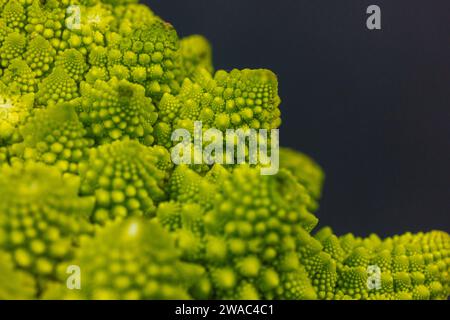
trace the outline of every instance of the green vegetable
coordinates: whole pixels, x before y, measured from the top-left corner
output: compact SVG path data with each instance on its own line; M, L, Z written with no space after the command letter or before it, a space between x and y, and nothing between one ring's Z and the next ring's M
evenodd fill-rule
M27 299L32 299L36 296L35 283L33 277L26 273L22 271L17 270L12 259L11 255L6 252L0 251L0 300Z
M99 231L94 238L83 238L74 260L59 268L63 277L67 268L72 263L78 265L82 273L84 287L83 285L80 290L69 290L60 284L50 284L44 298L91 299L190 299L187 289L203 274L203 267L180 261L178 250L169 234L157 222L132 218L124 222L117 221L109 224Z
M170 191L175 202L161 204L157 214L158 220L174 234L186 260L198 263L206 267L207 274L194 290L194 296L200 298L252 299L289 298L315 298L316 296L299 258L304 250L302 240L306 243L319 244L309 234L319 220L306 209L310 198L304 187L297 183L289 172L283 171L275 176L260 176L259 170L246 167L238 167L232 173L222 172L219 182L212 180L211 176L201 177L186 167L179 166L173 173Z
M171 136L175 129L185 129L192 133L195 121L202 121L203 130L216 127L223 134L229 129L278 129L281 124L277 76L267 69L213 70L211 45L203 36L195 35L179 39L174 27L134 0L0 0L0 299L359 299L447 299L450 292L450 237L446 232L410 233L383 239L373 235L361 239L350 234L338 237L328 226L313 233L319 221L314 212L318 209L324 177L322 169L309 157L289 149L280 148L280 171L275 175L260 175L261 165L229 164L174 165L170 156L175 143ZM82 287L67 285L73 280Z
M111 144L104 145L91 150L88 162L80 167L80 174L82 181L80 192L86 195L95 195L96 206L91 219L96 222L103 223L110 219L133 215L144 216L153 216L156 209L156 202L165 198L163 187L166 176L164 171L160 170L158 166L162 157L166 156L165 150L161 151L156 148L148 148L135 141L117 141Z
M54 276L58 265L64 261L71 258L74 253L76 245L81 235L92 233L94 228L86 219L93 208L94 202L93 197L79 197L78 193L80 181L78 177L70 175L63 176L57 168L48 166L41 163L23 163L17 162L11 166L3 165L0 170L0 192L2 199L0 203L0 248L11 256L17 268L25 271L34 276L36 280L45 282Z

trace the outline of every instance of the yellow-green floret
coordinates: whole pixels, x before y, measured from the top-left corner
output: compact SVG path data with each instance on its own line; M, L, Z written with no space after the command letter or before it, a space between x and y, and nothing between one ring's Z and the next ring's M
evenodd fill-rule
M342 279L338 284L336 293L338 297L347 296L356 299L377 299L381 296L386 299L447 299L449 294L450 248L450 237L447 233L438 231L414 234L407 233L382 240L374 235L366 239L354 238L350 241L344 236L341 241L345 241L351 246L351 250L344 261L340 272ZM377 271L380 275L377 281Z
M315 231L324 176L322 168L306 155L287 148L279 148L278 133L281 117L277 75L266 69L244 69L218 70L214 68L211 44L201 34L179 37L174 27L137 0L0 0L0 299L384 299L448 299L450 292L450 235L442 231L402 235L381 239L376 235L360 238L350 234L338 236L328 226Z
M216 128L224 132L228 129L277 129L281 123L279 106L278 85L276 76L271 71L263 69L252 70L248 69L240 70L236 69L228 73L222 70L216 72L213 77L206 69L199 69L195 74L192 81L187 77L183 83L179 94L175 96L168 94L164 95L158 106L159 115L156 130L157 143L163 145L170 145L168 133L177 128L184 128L192 131L195 121L201 121L203 129Z
M34 94L22 94L15 92L12 88L8 88L4 83L0 82L0 146L7 146L21 141L20 127L24 124L31 115L34 103Z
M182 61L184 65L184 69L187 77L192 77L199 68L205 68L208 72L213 73L214 69L212 59L212 49L210 44L206 38L200 35L191 35L180 40L180 48L182 57Z
M81 90L81 97L77 103L77 108L80 118L84 125L88 128L89 136L95 139L98 144L107 143L116 140L126 138L135 139L147 145L152 145L154 141L153 132L153 125L156 121L158 115L153 104L151 98L145 97L145 88L139 85L131 83L126 80L120 80L114 78L107 82L98 79L93 85L86 83L82 83Z
M84 238L73 260L66 265L78 267L81 275L80 284L80 290L70 290L63 286L49 287L46 298L61 297L76 299L190 299L189 288L199 279L203 272L202 267L181 261L179 252L176 248L170 235L157 222L134 218L125 221L111 223L98 231L94 238ZM61 274L64 278L68 277L66 267L61 269Z
M293 174L300 184L304 185L309 192L314 201L313 201L311 209L317 209L321 195L323 183L325 177L323 171L318 164L317 164L308 156L304 154L288 148L280 148L279 154L280 158L280 167L288 169Z
M202 264L208 272L192 291L195 298L257 299L262 298L311 299L316 296L303 267L299 262L302 240L306 242L316 242L308 233L316 225L317 219L306 209L310 198L305 189L287 172L283 171L277 176L260 176L259 170L246 167L238 167L231 174L225 171L220 175L221 182L213 183L214 175L201 176L186 167L178 167L172 177L171 198L178 201L160 205L157 215L158 220L173 232L186 260Z
M13 261L11 255L4 251L0 251L0 300L14 300L33 299L36 294L36 285L34 280L32 276L23 271L16 269Z
M45 109L36 110L34 114L20 130L21 135L24 141L20 144L14 145L12 149L17 157L27 160L39 161L56 167L65 172L78 173L78 164L83 160L87 159L89 148L93 146L94 142L92 139L86 137L86 130L78 119L78 117L72 105L66 104L53 105Z
M164 199L165 195L163 184L166 179L166 173L160 169L167 156L163 150L144 146L135 141L125 140L107 144L91 150L88 162L80 166L80 174L82 181L81 190L82 194L96 196L96 205L91 220L98 223L104 223L109 220L122 219L132 215L147 216L155 215L156 203Z
M50 279L55 273L57 266L65 260L72 258L74 248L81 234L89 234L92 230L87 218L91 211L94 203L93 198L78 196L79 178L70 175L62 176L58 169L38 163L16 163L12 166L3 165L0 170L0 193L1 197L0 206L0 249L10 254L16 267L25 270L39 279Z

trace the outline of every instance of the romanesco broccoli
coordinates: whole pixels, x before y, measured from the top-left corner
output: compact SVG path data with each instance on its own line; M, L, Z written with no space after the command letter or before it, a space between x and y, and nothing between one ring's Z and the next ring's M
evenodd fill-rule
M64 277L68 265L78 265L83 274L85 285L79 290L70 290L65 286L50 284L43 298L95 299L190 299L188 290L200 277L204 271L203 267L180 261L180 255L170 235L156 222L133 218L123 222L117 221L109 224L102 229L92 238L83 238L78 251L72 260L60 268L61 275Z
M39 163L30 162L24 163L16 162L12 165L3 165L0 169L0 192L2 199L0 203L0 250L11 254L16 267L22 269L35 276L37 280L48 280L55 274L57 266L63 261L72 257L79 236L93 232L93 227L88 221L88 216L94 206L94 199L90 197L79 197L78 193L80 181L79 177L68 175L64 177L58 169Z
M185 129L192 133L195 122L201 122L203 131L213 127L223 134L229 130L278 129L281 124L280 100L276 74L266 69L214 70L211 45L203 36L195 35L180 39L174 27L136 0L0 0L0 299L381 299L447 299L450 293L450 236L442 231L403 235L382 239L374 235L362 239L351 234L338 236L327 226L314 233L318 219L313 213L318 209L324 177L322 169L310 158L293 150L280 148L280 171L275 175L260 175L261 164L226 164L175 165L171 155L175 142L171 138L175 129ZM81 290L67 288L67 269L77 266L81 273ZM260 145L268 146L271 138L259 138Z

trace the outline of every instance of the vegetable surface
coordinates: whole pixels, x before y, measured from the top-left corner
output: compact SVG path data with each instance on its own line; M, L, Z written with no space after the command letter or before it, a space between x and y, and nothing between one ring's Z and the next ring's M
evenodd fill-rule
M374 235L362 239L351 234L337 237L328 226L315 231L319 221L315 214L319 204L324 176L321 167L307 156L285 148L280 149L280 171L274 175L261 175L259 164L214 164L175 165L170 157L175 145L171 135L176 128L193 132L195 122L202 121L204 131L213 127L223 134L230 130L271 130L280 128L281 118L277 76L267 69L213 70L211 45L203 36L195 35L180 39L174 27L134 0L2 0L0 8L0 299L447 299L449 295L450 237L443 230L381 238ZM68 285L68 269L81 272L81 287L73 288Z

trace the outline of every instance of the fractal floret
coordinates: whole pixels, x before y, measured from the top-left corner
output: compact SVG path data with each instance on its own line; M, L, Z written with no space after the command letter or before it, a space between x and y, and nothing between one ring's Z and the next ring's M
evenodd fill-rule
M450 235L443 231L406 233L382 239L374 234L364 239L350 234L338 236L326 225L315 231L319 223L317 215L325 175L320 166L302 153L270 143L270 157L279 156L277 174L261 174L267 163L251 162L252 144L244 149L242 158L232 152L231 162L178 163L173 159L178 142L173 136L177 129L190 133L189 147L195 146L195 123L202 123L201 135L214 128L217 138L231 131L275 131L282 125L277 75L267 69L215 70L212 61L212 46L203 36L195 35L180 38L175 28L136 0L2 0L0 11L0 299L390 299L447 299L450 293ZM259 136L254 143L267 148L270 137L265 140ZM200 147L209 145L201 140Z
M317 223L317 218L306 209L310 198L304 187L297 183L289 172L281 172L276 176L261 176L256 168L239 167L230 173L223 171L219 182L208 175L202 178L188 168L179 166L174 173L175 180L170 190L175 201L161 204L156 218L174 234L186 260L202 264L208 272L194 289L194 296L200 298L252 299L265 298L315 298L315 293L304 269L298 257L310 254L309 243L316 243L309 233ZM215 167L215 171L226 170Z
M89 223L88 216L94 205L94 198L79 196L80 178L72 175L63 175L55 166L48 166L42 163L16 161L13 165L3 165L0 170L0 192L2 199L0 203L0 250L10 257L16 267L34 276L40 286L53 277L59 264L68 259L74 254L76 245L83 234L93 234L94 226Z
M107 82L98 79L93 86L87 83L81 83L81 97L77 108L79 112L81 121L89 130L89 135L96 139L97 143L101 144L127 137L139 140L144 144L148 145L152 145L154 141L153 132L153 125L156 121L158 115L153 104L151 98L145 97L145 90L142 86L128 82L127 80L120 80L114 78Z
M201 121L204 129L212 127L225 132L228 129L277 129L281 123L279 106L280 101L276 76L271 71L263 69L257 70L246 69L242 70L233 69L230 73L220 69L213 76L205 69L199 66L192 79L187 78L183 81L178 97L167 93L163 96L159 104L159 118L156 129L157 143L163 145L169 144L170 134L174 128L183 128L192 131L194 122Z
M94 144L93 140L86 136L86 130L78 119L74 109L70 104L56 106L52 105L47 108L36 110L34 116L24 125L20 129L20 134L23 138L23 142L15 144L10 148L12 153L11 162L15 159L21 159L32 160L46 163L58 167L62 172L78 173L78 164L87 157L89 150Z
M94 195L96 199L95 209L92 215L92 220L101 223L118 217L137 216L151 216L156 211L156 203L165 198L164 185L167 176L164 171L160 169L164 156L168 156L165 150L160 151L155 147L146 147L135 141L118 141L91 150L88 162L80 166L80 174L82 181L80 192L84 195Z
M204 272L201 266L184 262L180 258L180 253L169 233L164 230L162 226L154 221L150 221L137 218L132 218L125 221L116 221L112 222L97 232L96 236L92 238L87 237L82 239L80 247L72 262L68 262L67 266L77 265L85 278L85 285L78 290L68 291L65 287L57 283L50 284L47 289L44 298L61 298L61 294L68 299L187 299L191 298L188 291ZM63 277L67 268L61 269Z

